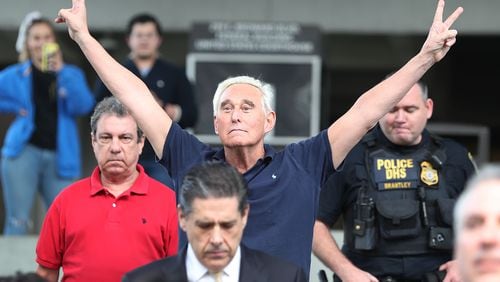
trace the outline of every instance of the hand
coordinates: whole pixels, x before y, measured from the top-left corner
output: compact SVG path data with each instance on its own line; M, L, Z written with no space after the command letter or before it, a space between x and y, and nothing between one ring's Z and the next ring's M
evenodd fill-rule
M24 117L28 115L28 111L24 108L20 108L18 114L20 116Z
M457 30L450 29L451 25L455 22L462 13L464 8L458 7L443 23L443 12L445 4L445 0L439 0L434 17L433 22L430 28L427 38L422 47L421 53L428 53L434 58L434 62L438 62L444 57L451 47L456 41Z
M59 50L55 52L55 53L49 56L48 61L48 70L53 72L57 72L60 71L63 65L63 60L62 53L59 48Z
M87 22L86 9L85 4L85 0L72 0L72 8L68 9L61 9L55 19L55 23L66 23L68 27L68 31L71 38L76 41L81 35L85 34L89 34Z
M443 281L444 282L460 282L462 281L459 274L458 264L457 264L456 260L451 260L444 264L442 264L439 268L440 271L446 271L446 275Z
M358 268L353 265L352 267L346 268L341 272L343 273L336 273L341 279L344 282L378 282L379 280L375 277L369 273L362 270Z

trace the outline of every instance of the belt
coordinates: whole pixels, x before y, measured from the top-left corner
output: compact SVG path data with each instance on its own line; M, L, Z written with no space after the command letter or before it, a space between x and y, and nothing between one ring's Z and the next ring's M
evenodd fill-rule
M396 278L392 276L381 276L383 277L378 277L376 278L380 281L378 282L422 282L422 280L407 279L401 278Z

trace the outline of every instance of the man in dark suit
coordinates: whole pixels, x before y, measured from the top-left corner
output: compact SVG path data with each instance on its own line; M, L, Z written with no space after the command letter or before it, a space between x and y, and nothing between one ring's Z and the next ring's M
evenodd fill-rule
M290 263L244 246L240 242L248 218L249 206L247 202L247 184L243 177L232 167L223 163L210 162L196 166L190 170L184 179L179 196L178 214L180 226L187 233L188 243L177 256L158 260L128 273L123 277L123 282L172 281L214 281L218 282L235 281L283 282L300 281L307 281L304 272L301 268Z

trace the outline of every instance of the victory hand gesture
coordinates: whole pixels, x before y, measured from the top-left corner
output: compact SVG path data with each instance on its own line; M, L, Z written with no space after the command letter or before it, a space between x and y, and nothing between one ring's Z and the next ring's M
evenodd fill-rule
M79 37L89 33L88 29L86 11L85 0L72 0L72 8L68 9L62 9L58 12L58 16L55 20L56 23L66 23L68 27L68 31L70 36L73 40L78 41Z
M456 41L457 30L451 29L450 28L453 24L463 12L463 7L458 7L443 23L443 12L445 5L445 0L439 0L436 10L435 15L426 40L422 48L421 53L431 53L433 58L434 58L435 62L439 61L446 55L450 48Z

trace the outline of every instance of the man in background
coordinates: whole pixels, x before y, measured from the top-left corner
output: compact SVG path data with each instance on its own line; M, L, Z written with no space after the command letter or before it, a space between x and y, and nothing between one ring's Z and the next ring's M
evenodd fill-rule
M183 128L189 128L194 127L198 116L198 110L192 87L183 70L161 58L159 51L160 46L163 42L161 26L159 22L153 15L144 13L133 16L129 21L127 27L127 34L126 41L130 51L128 58L122 64L143 81L147 86L158 103L165 111L172 120L176 122ZM148 175L168 186L173 188L174 183L164 167L157 163L155 159L155 153L147 138L139 161ZM95 94L98 101L107 96L112 95L100 79L96 84Z

